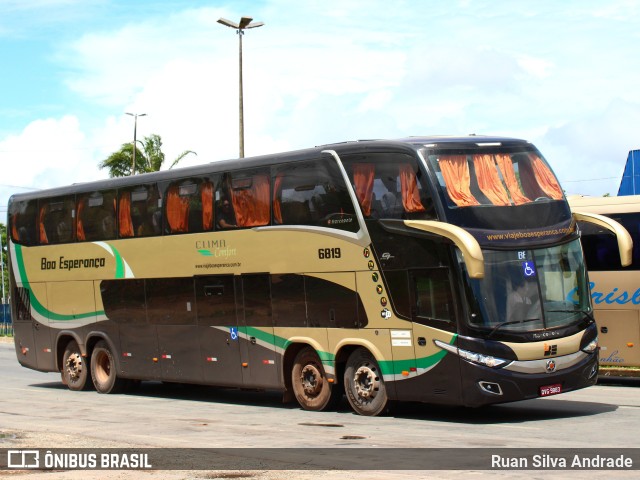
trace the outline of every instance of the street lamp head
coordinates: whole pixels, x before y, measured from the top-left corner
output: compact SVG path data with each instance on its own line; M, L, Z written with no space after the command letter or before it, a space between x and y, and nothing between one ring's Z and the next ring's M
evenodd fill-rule
M230 27L231 28L238 29L241 27L236 23L231 21L223 18L219 18L217 22L226 26Z
M239 31L246 29L259 27L264 25L264 22L252 22L254 18L250 17L242 16L239 23L234 22L224 18L220 18L217 22L228 27L233 28Z

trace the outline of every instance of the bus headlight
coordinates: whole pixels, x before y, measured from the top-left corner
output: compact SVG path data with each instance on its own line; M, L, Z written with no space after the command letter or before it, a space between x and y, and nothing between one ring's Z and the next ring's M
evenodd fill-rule
M459 356L465 360L491 368L500 368L512 362L498 357L485 355L459 348L439 340L434 340L434 343L439 347Z
M597 337L589 343L583 348L582 349L583 352L588 353L593 353L598 347L598 337Z

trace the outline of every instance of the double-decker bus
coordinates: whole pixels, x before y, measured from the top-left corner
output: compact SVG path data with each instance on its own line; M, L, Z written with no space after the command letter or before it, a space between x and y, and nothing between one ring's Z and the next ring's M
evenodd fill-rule
M70 390L94 388L101 393L119 392L145 380L278 390L308 410L328 410L344 395L358 414L378 415L394 400L475 406L547 396L595 384L598 371L596 326L592 316L587 276L575 220L553 173L537 149L525 140L471 136L465 137L419 137L390 141L355 141L290 152L82 184L13 196L9 204L11 290L17 358L24 367L60 374Z
M600 364L609 367L607 373L632 373L624 369L617 370L613 367L640 367L640 200L640 196L596 197L571 196L568 200L573 211L587 211L606 216L615 220L628 231L634 245L630 264L625 266L621 262L617 254L618 248L617 237L612 235L610 231L595 224L581 224L583 250L590 277L592 301L599 330L600 349Z

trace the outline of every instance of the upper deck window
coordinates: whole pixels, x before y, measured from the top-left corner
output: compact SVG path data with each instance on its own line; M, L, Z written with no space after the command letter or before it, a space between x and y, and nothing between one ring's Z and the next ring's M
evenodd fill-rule
M273 171L273 216L275 225L306 225L326 227L354 232L358 231L359 227L347 187L335 161L324 158L310 161L287 164L275 167Z
M38 227L38 243L42 245L71 242L75 240L75 206L74 196L61 197L50 199L39 200Z
M214 225L213 196L214 189L213 182L207 178L184 179L171 183L167 190L165 202L166 227L167 233L192 233L212 230Z
M249 172L236 172L227 175L226 182L226 188L231 199L231 206L235 215L235 219L237 227L257 227L265 225L269 225L271 219L270 205L269 201L271 188L268 171L264 170Z
M9 223L11 239L14 243L30 246L37 244L38 237L36 233L37 201L33 200L30 201L20 201L10 203L9 210Z
M483 205L505 206L527 204L541 199L564 200L562 190L548 165L537 153L530 151L501 152L497 151L489 152L440 151L431 153L428 158L435 170L440 185L446 193L450 207L465 207Z
M154 183L153 185L140 186L124 190L119 190L118 195L118 215L119 237L124 238L157 235L161 233L162 214L160 206L160 198L157 187Z
M345 155L343 159L350 177L365 219L377 219L384 218L401 219L430 219L435 218L432 199L425 184L425 178L417 163L416 158L409 155L398 153L367 153L354 155Z
M77 205L77 216L76 229L78 241L92 241L114 239L116 236L116 192L115 191L108 191L94 192L78 196ZM40 243L44 243L42 237Z

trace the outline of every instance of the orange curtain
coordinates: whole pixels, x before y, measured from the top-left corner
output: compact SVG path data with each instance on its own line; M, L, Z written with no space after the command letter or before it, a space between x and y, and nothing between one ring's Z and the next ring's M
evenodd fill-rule
M46 216L48 212L48 205L44 205L40 208L39 221L39 244L49 244L48 239L44 223Z
M277 224L283 224L281 205L281 192L284 175L283 173L278 173L275 178L274 182L273 203L274 218Z
M439 163L445 182L447 191L452 201L458 206L464 206L479 205L479 203L472 194L470 190L470 175L466 155L448 155L440 158Z
M529 153L529 157L532 163L534 174L539 185L546 194L550 197L557 200L563 200L563 193L555 177L547 165L536 155Z
M501 172L512 200L515 205L519 205L531 202L531 200L522 193L519 183L517 179L511 158L509 154L496 154L496 161Z
M370 163L362 163L353 165L353 178L357 197L362 209L363 215L368 218L371 214L372 197L375 171L375 165Z
M245 227L269 225L270 199L270 184L268 175L262 174L252 177L252 183L249 188L236 190L231 189L231 196L238 227Z
M204 231L212 230L213 226L213 186L211 182L204 182L201 187L202 212L203 228Z
M501 206L510 205L511 203L504 187L498 175L498 172L492 155L488 154L477 154L473 156L474 167L478 181L478 186L485 196L490 200L492 204Z
M424 212L425 209L420 200L418 185L415 173L410 164L401 164L399 167L399 174L400 178L402 199L404 210L409 213L416 212Z
M17 213L12 216L11 221L11 237L15 243L20 241L19 235L16 224L17 224L19 215L18 213Z
M171 233L180 232L188 232L189 198L180 196L178 186L175 185L170 187L167 193L167 209L166 213Z
M131 215L131 192L123 192L120 197L118 217L119 219L119 233L121 238L132 237L134 236L134 230Z
M78 204L77 213L77 238L80 242L86 240L83 224L82 218L84 207L87 199L81 199Z

